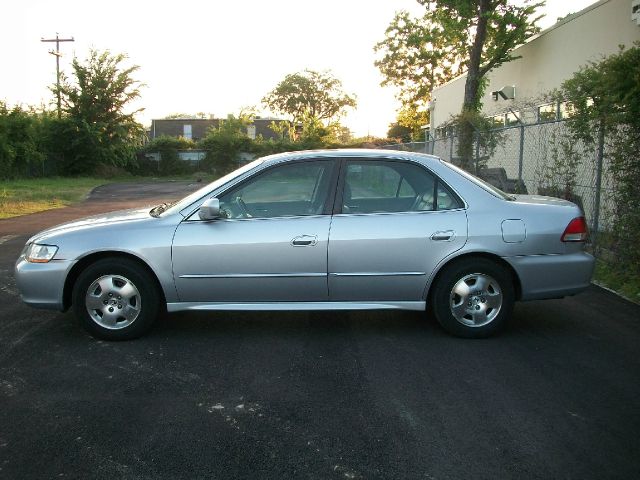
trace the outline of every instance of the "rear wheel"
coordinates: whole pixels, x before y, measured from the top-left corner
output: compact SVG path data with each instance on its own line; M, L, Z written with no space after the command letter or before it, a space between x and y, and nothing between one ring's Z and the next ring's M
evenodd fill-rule
M139 337L150 329L158 314L160 299L160 295L154 279L145 269L135 262L124 258L106 258L97 261L86 268L79 276L74 286L73 295L73 310L82 327L95 337L108 340L127 340Z
M482 258L471 258L458 261L447 267L438 278L431 295L432 309L438 321L445 330L454 335L467 338L483 338L491 335L502 329L510 317L512 312L515 298L513 280L509 272L502 266L490 260Z

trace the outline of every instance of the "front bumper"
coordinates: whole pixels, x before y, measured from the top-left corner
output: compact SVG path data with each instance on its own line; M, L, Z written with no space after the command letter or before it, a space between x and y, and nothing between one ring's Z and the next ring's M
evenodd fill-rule
M577 294L584 290L590 285L595 265L595 260L593 256L585 252L578 252L569 254L547 255L534 255L511 257L504 258L515 270L520 280L521 288L521 300L532 300L558 298Z
M53 260L47 263L29 263L21 256L17 262L15 268L15 273L16 283L23 302L30 306L37 308L64 311L63 298L65 280L73 262L62 260Z

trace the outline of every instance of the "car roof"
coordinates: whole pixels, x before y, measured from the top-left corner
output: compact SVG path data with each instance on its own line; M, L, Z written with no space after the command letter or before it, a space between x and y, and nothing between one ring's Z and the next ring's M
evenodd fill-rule
M320 150L314 150L287 152L267 156L262 158L265 164L273 164L291 160L298 160L316 158L333 158L338 157L343 158L347 158L351 157L355 158L376 159L398 159L411 160L423 163L435 161L439 161L438 157L422 153L411 152L381 149L324 149Z

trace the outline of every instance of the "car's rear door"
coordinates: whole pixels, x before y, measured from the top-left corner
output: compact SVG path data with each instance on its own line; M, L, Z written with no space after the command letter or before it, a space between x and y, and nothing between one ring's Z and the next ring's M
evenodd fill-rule
M327 250L329 230L331 222L331 207L337 174L336 162L332 159L318 159L301 162L289 162L275 166L257 174L219 197L224 217L211 221L200 221L196 214L180 224L175 233L172 252L175 283L180 302L263 302L326 301L328 297L327 284Z
M463 246L467 238L467 220L463 202L440 180L421 165L407 161L389 161L349 159L344 161L336 207L331 227L328 252L329 296L331 301L420 301L423 297L427 279L440 261Z

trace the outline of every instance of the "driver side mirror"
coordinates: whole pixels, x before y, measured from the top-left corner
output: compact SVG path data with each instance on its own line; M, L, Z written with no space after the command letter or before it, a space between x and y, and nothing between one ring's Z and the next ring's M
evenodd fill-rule
M198 213L200 220L212 220L220 218L220 202L218 198L209 198L203 202L199 209Z

